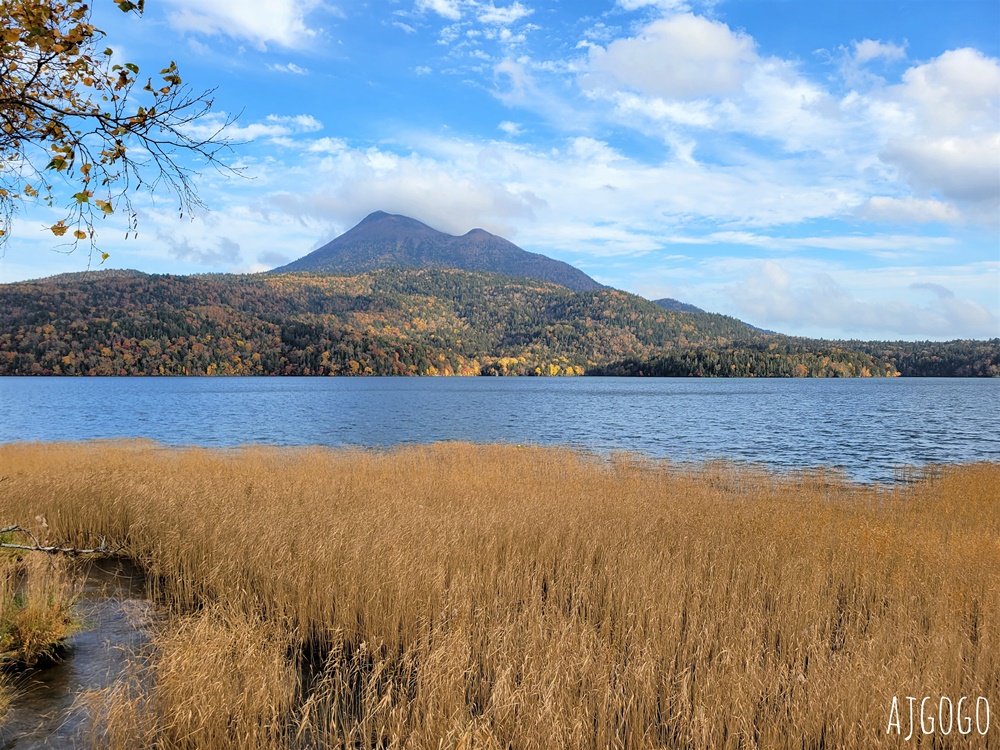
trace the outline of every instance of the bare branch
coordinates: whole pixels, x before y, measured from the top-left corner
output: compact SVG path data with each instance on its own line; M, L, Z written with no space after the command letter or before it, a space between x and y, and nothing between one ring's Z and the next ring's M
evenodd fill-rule
M213 89L196 94L184 83L173 61L154 76L141 76L137 64L115 62L111 50L98 51L98 43L105 34L91 24L91 11L85 0L0 0L0 253L7 240L14 216L26 205L39 201L49 206L64 205L66 216L48 228L55 237L65 237L70 251L87 239L93 255L96 250L96 222L124 209L129 232L135 233L138 219L130 198L137 189L153 192L164 188L179 200L182 213L203 206L194 186L195 170L184 163L190 159L201 160L221 172L240 176L243 170L227 165L224 158L233 146L223 132L235 120L229 116L208 138L196 137L189 127L211 114ZM143 2L114 2L121 10L141 13Z
M70 556L83 555L112 555L121 551L123 546L112 548L108 546L106 538L102 535L92 534L100 543L94 547L90 548L73 547L64 544L44 545L39 540L31 531L18 525L12 525L0 529L0 536L8 534L19 534L28 539L31 543L19 543L0 540L0 548L30 551L36 551L54 555L63 554Z

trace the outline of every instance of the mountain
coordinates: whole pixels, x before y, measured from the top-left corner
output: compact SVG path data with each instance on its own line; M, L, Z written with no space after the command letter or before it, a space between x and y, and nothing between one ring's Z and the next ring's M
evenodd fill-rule
M864 351L859 343L825 342L766 335L733 318L716 314L669 311L637 295L606 288L577 293L554 283L490 273L431 268L378 270L352 276L310 273L176 276L123 272L92 272L0 286L0 374L154 375L199 374L254 375L531 375L608 374L726 376L853 376L898 374L892 360L907 351L893 345L879 345L878 351ZM920 351L918 364L932 358L975 374L997 373L996 342L956 342L957 346L933 345Z
M384 268L452 268L460 270L497 273L515 277L531 278L558 284L574 291L588 291L601 289L602 285L571 265L540 254L525 251L507 240L481 229L474 229L462 236L454 236L436 230L412 218L375 211L353 228L320 248L293 262L274 270L270 273L313 272L353 275Z

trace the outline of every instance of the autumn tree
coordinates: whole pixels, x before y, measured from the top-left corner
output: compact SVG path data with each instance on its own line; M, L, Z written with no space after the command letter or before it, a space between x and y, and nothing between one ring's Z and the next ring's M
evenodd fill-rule
M211 91L196 93L184 84L174 61L148 76L135 63L116 61L113 50L101 44L105 34L91 23L91 8L82 0L0 0L0 249L9 237L13 218L24 205L37 202L65 210L65 215L49 227L55 237L64 237L70 250L85 241L95 253L95 221L116 212L126 217L128 232L137 230L137 216L131 200L136 191L165 189L177 198L181 213L201 204L193 184L194 170L210 166L231 171L219 158L228 145L222 134L228 120L206 138L191 126L211 112ZM114 2L125 13L142 13L144 0Z

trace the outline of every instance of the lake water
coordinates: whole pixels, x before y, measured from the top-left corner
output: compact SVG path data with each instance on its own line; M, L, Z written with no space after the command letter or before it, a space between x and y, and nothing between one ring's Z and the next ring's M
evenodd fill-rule
M1000 380L946 379L793 379L463 378L34 378L0 377L0 441L48 441L143 437L174 445L231 446L247 443L287 445L378 446L452 440L574 446L595 451L627 450L683 461L721 458L758 463L778 468L839 467L861 481L893 480L896 466L1000 459Z

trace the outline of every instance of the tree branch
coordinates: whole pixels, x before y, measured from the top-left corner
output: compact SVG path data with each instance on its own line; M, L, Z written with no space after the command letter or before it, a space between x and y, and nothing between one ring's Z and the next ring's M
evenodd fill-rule
M7 534L20 534L29 539L31 543L19 543L0 540L0 548L30 551L36 551L54 555L63 554L70 556L81 555L110 555L121 551L123 546L112 548L108 546L106 538L102 535L91 535L98 539L100 543L92 548L81 548L62 545L43 545L31 531L18 525L12 525L0 529L0 536Z

